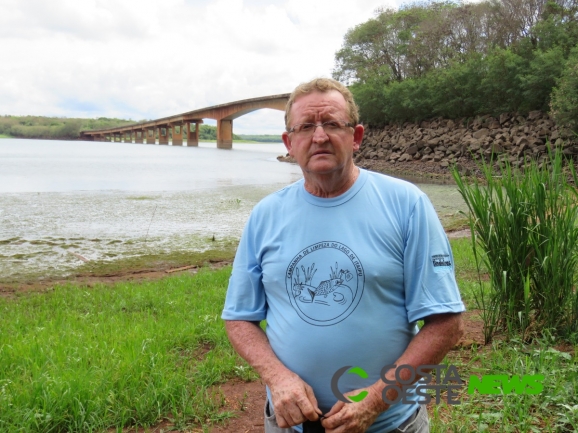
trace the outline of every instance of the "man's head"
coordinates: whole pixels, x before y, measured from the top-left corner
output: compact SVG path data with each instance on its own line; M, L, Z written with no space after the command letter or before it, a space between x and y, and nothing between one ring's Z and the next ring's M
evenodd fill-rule
M349 117L348 121L356 125L359 123L359 117L358 108L354 101L352 94L346 86L335 80L326 78L317 78L297 86L291 94L287 103L285 113L285 119L286 129L289 130L291 118L291 109L296 98L300 96L309 94L313 92L317 92L326 93L334 90L339 92L345 100Z
M286 117L287 129L281 136L290 156L294 158L301 168L305 178L305 187L310 193L323 197L330 197L334 192L337 196L353 183L358 173L353 163L353 153L359 149L362 141L364 128L358 122L358 112L350 92L342 85L334 80L324 79L318 79L298 86L292 94L287 105Z

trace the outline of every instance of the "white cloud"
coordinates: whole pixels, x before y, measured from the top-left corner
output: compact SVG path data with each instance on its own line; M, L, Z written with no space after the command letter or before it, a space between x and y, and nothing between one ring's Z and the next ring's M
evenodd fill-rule
M0 114L23 114L89 117L156 118L230 101L288 92L299 83L317 76L331 76L335 53L340 47L346 30L372 17L374 9L385 4L378 0L364 0L338 5L328 0L137 0L0 0L0 45L5 61L0 63ZM235 119L235 133L272 133L282 127L282 113L264 110Z

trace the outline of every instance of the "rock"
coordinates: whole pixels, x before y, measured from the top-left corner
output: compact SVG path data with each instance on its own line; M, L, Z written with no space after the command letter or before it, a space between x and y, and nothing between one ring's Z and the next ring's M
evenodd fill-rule
M499 116L499 123L502 124L503 124L509 120L510 120L511 117L510 116L508 113L504 113Z
M407 154L412 155L416 154L418 151L418 147L415 145L411 145L406 151Z
M482 128L472 134L473 138L478 139L488 136L489 132L490 131L486 128Z
M531 111L528 115L528 120L534 120L542 118L542 112L540 111Z
M408 161L412 159L411 155L407 154L409 153L404 153L399 159L399 160L397 161L402 162Z

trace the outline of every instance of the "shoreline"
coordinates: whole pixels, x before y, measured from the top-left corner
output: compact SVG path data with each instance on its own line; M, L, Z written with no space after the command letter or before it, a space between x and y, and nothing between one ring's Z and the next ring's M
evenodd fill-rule
M438 163L416 161L394 162L376 159L363 159L356 162L357 166L368 170L408 180L418 183L451 184L455 184L451 171L451 167L441 167ZM456 162L456 166L461 173L466 176L477 176L481 178L481 174L478 164L472 160L466 160L465 158ZM287 154L278 156L277 160L281 162L296 164L295 160Z

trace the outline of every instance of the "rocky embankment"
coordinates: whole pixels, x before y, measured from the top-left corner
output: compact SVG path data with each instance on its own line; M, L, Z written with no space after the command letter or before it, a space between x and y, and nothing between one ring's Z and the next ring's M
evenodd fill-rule
M401 125L388 125L382 128L367 128L360 150L355 156L356 165L373 170L395 174L420 175L431 177L450 177L450 167L455 164L463 174L469 175L478 173L478 160L482 158L499 162L507 160L514 166L521 166L528 156L542 163L548 160L547 143L551 143L568 156L578 156L578 139L573 132L558 127L548 115L539 111L532 111L527 116L505 113L496 118L487 115L472 119L464 119L450 120L441 118L431 119L418 124L407 122ZM291 161L291 158L279 157L280 160Z
M486 115L469 121L465 119L451 120L438 118L416 124L390 125L377 129L367 129L360 151L356 155L355 160L358 165L381 171L386 171L431 174L449 174L449 167L455 164L465 174L474 174L477 169L476 161L482 158L488 161L492 158L497 162L507 160L514 166L521 166L528 156L542 163L548 160L547 144L550 143L568 156L578 156L578 141L575 134L570 131L558 127L548 115L539 111L532 111L526 116L505 113L496 118Z

